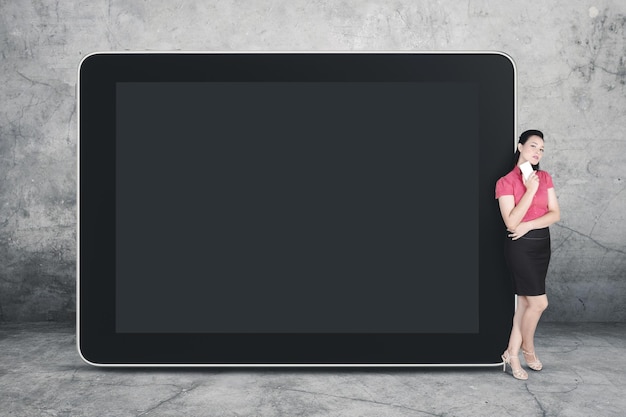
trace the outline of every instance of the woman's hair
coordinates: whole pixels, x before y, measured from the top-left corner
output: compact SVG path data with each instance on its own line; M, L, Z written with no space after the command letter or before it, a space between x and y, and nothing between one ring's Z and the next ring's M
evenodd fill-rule
M542 132L538 130L526 130L520 135L518 143L524 145L530 136L537 136L543 139L545 138ZM514 169L518 162L520 155L520 153L516 146L516 150L513 159L512 166ZM534 170L539 170L539 164L532 166Z

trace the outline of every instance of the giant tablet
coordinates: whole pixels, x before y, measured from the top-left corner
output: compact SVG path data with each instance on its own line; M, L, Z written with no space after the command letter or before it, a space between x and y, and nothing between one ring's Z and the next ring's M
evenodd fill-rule
M78 309L77 338L80 355L90 364L109 366L201 365L220 366L254 366L489 365L501 363L500 354L506 348L514 302L501 250L503 226L494 196L495 181L508 170L516 129L515 66L507 55L494 52L450 53L99 53L86 56L79 66Z

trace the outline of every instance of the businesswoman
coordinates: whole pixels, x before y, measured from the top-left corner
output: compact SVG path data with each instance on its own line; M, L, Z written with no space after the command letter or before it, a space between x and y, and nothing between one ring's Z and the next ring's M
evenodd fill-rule
M508 347L502 356L505 372L507 364L511 367L513 378L525 380L529 376L521 366L519 358L520 348L528 368L538 371L542 369L542 364L535 353L534 336L540 317L549 304L545 290L545 280L551 255L549 226L560 220L560 211L551 176L545 171L539 169L539 164L544 152L544 134L537 130L528 130L521 134L514 157L514 167L509 173L498 180L495 191L503 220L507 230L504 247L505 258L511 274L513 288L517 296L517 308L514 315ZM533 169L527 179L523 176L520 166L529 161Z

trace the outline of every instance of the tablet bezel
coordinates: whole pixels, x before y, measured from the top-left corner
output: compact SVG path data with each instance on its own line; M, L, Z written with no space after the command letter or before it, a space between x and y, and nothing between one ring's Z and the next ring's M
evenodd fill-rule
M78 84L78 185L77 282L77 345L81 357L89 364L107 366L423 366L480 366L501 364L500 354L506 346L514 304L501 251L502 225L493 195L495 180L505 172L516 130L516 75L514 61L502 52L297 52L175 53L128 52L124 53L95 53L84 58L79 65ZM196 333L142 334L116 333L115 326L115 88L117 82L220 81L397 81L470 82L479 84L480 119L479 188L481 201L490 201L479 210L479 334L399 334L387 333L349 334L263 333L252 334Z

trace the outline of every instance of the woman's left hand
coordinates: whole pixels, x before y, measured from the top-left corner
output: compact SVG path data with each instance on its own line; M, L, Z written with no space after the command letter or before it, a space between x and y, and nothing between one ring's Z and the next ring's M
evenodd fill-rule
M511 233L507 236L513 240L516 240L520 238L530 231L531 229L528 223L524 222L523 222L518 225L516 229L514 230L506 229Z

